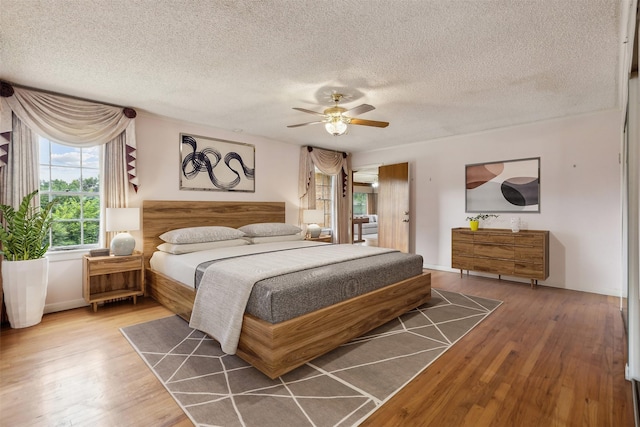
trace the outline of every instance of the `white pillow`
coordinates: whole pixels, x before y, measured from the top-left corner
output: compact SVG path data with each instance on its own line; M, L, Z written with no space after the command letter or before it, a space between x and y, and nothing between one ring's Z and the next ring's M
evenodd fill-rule
M173 254L182 254L211 249L247 245L251 243L242 238L240 239L236 239L220 241L184 244L179 244L163 243L156 248L161 251Z
M240 227L238 230L244 232L246 236L251 237L280 236L298 234L303 230L296 226L283 223L258 223L256 224L251 224Z
M200 227L193 227L177 229L166 232L159 236L164 241L168 243L178 244L197 243L218 241L236 239L243 237L245 233L237 229L220 226L202 226Z
M290 241L303 240L303 236L300 234L291 234L293 235L274 236L252 237L243 237L243 239L253 244L286 241Z

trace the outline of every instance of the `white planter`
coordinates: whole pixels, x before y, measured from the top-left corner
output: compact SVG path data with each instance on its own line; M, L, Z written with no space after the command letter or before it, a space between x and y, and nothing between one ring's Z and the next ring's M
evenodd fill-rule
M48 258L41 258L36 260L18 261L2 261L2 272L4 299L11 327L16 328L28 327L40 323L43 314L47 291L48 277Z

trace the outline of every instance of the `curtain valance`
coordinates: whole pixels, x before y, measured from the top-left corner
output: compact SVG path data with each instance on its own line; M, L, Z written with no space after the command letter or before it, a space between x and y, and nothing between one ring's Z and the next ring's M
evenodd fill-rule
M350 223L352 202L351 197L351 155L347 153L327 150L306 146L302 146L300 153L299 194L300 210L299 218L302 218L302 211L306 209L316 209L315 174L316 166L323 174L335 176L334 189L336 195L335 212L336 237L334 241L341 243L351 243Z
M347 195L343 188L346 184L346 179L350 173L350 157L347 153L304 146L301 148L300 155L299 195L302 199L308 192L312 184L316 166L322 173L329 175L336 175L340 176L342 191L342 196ZM308 200L315 205L315 201ZM309 208L314 208L314 205Z
M25 125L38 134L49 139L63 144L83 147L106 144L123 133L126 141L127 173L129 182L137 189L138 183L136 168L135 110L102 104L18 87L14 88L3 82L0 101L0 169L5 165L12 126L11 113L15 114Z

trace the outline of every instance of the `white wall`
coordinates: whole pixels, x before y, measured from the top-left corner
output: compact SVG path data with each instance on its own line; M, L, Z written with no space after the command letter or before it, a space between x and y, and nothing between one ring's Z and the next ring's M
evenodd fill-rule
M297 222L298 209L297 185L298 175L299 147L233 132L184 123L179 121L140 114L136 120L136 133L138 141L138 151L137 162L140 185L138 193L130 195L130 204L134 207L139 206L142 200L207 200L230 201L286 201L286 221L293 223ZM179 191L180 144L179 133L186 133L200 136L218 138L255 145L255 193L208 191Z
M534 157L541 157L541 213L504 214L484 226L509 229L510 218L519 216L524 228L550 230L550 277L542 285L620 296L621 285L621 249L620 172L619 155L622 122L619 110L589 115L537 123L381 150L352 155L354 167L376 164L388 164L409 161L412 183L412 231L415 237L415 252L424 256L425 267L451 271L451 228L466 226L464 179L464 164Z
M137 154L137 170L140 186L137 194L132 191L130 195L130 207L140 207L143 200L196 200L239 201L282 201L286 203L286 222L297 225L298 217L298 201L297 192L299 147L242 134L140 113L136 120ZM179 191L180 142L179 137L180 132L252 144L255 146L255 192ZM50 261L49 284L45 312L58 311L87 305L82 296L82 255L87 251L48 255ZM141 232L133 232L136 241L136 250L142 250Z

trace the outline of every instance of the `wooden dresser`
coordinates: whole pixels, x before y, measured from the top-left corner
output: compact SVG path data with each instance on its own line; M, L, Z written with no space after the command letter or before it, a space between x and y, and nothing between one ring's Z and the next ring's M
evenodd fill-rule
M522 230L514 234L510 229L480 229L472 232L469 228L453 228L452 233L452 268L460 269L462 276L463 270L471 270L481 272L503 275L530 279L532 289L537 284L538 280L545 280L549 274L549 230Z

